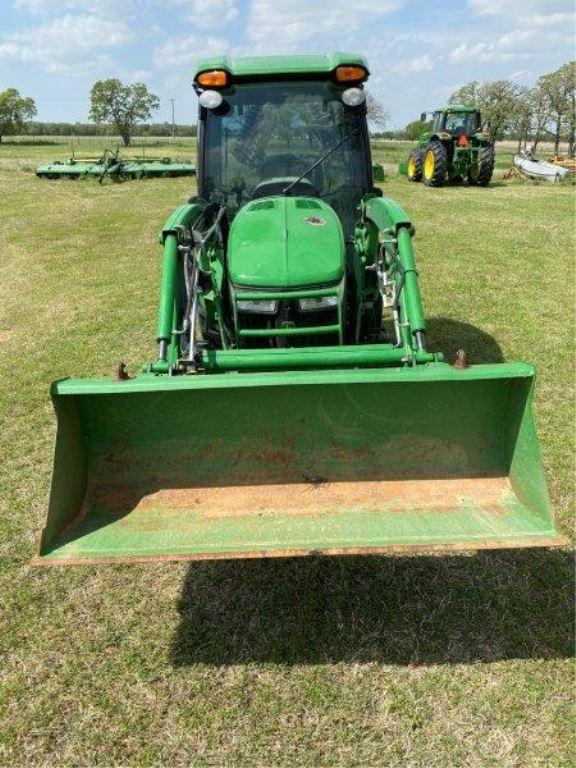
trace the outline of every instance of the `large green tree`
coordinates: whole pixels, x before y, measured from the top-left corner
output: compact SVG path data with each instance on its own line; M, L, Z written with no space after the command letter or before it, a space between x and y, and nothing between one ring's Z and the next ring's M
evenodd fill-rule
M32 98L20 96L19 91L13 88L10 88L0 93L0 142L5 135L12 135L22 130L26 121L32 119L37 113L35 102Z
M97 123L111 123L122 138L125 146L129 146L134 129L138 122L148 120L154 111L158 109L160 102L159 98L150 92L144 83L135 83L131 85L124 85L117 79L108 79L95 82L90 95L91 101L90 118Z
M564 65L555 71L539 78L538 84L549 105L549 115L552 128L550 132L554 136L555 152L558 155L560 142L564 131L568 140L570 155L574 154L575 147L576 117L576 62L572 61Z
M504 134L515 122L517 118L518 100L521 94L519 87L507 80L498 80L481 83L473 81L463 86L453 93L448 101L452 104L464 104L468 106L475 106L481 110L483 120L491 125L491 132L495 139L501 139Z
M402 132L402 138L414 141L418 140L423 132L431 130L432 126L432 120L424 122L420 120L416 120L407 124Z

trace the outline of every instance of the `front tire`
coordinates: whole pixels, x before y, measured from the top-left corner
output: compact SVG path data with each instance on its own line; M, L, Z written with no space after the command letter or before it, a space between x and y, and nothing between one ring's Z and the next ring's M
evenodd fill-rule
M472 185L487 186L492 178L495 162L494 144L490 144L481 148L479 163L471 168L468 173L468 183Z
M423 152L420 150L413 150L410 154L408 160L407 175L409 181L418 182L422 180L422 174Z
M423 181L426 186L441 186L445 179L446 175L448 162L447 152L442 142L436 140L429 143L424 150L423 163Z

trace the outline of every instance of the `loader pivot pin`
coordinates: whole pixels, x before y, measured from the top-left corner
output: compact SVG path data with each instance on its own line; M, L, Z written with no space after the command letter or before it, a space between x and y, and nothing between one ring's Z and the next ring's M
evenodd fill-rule
M129 380L130 376L126 370L126 362L120 361L117 366L116 375L117 380L122 381Z
M465 369L469 367L469 362L468 364L467 356L465 350L461 349L456 352L455 359L453 365L454 368L459 369Z

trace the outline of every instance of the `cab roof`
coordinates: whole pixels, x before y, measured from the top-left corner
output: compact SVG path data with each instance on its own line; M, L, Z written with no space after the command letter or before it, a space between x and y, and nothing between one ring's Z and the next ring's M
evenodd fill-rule
M329 74L339 66L344 65L358 65L364 67L368 73L368 66L364 57L360 54L340 52L333 52L325 55L284 55L262 56L244 56L238 57L222 56L207 58L198 61L194 76L195 80L200 73L208 70L219 69L227 70L234 77L260 77L271 76Z
M457 104L452 104L444 107L437 111L448 112L457 112L470 113L479 111L477 107L473 106L468 106Z

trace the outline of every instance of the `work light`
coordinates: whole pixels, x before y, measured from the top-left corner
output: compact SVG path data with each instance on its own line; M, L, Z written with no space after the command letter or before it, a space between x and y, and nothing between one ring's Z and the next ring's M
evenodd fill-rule
M278 302L274 300L258 300L254 301L250 300L237 301L238 311L248 313L276 314Z
M327 309L335 307L338 305L338 296L328 296L326 297L318 297L302 299L298 301L300 310L304 312L309 311L313 311Z

